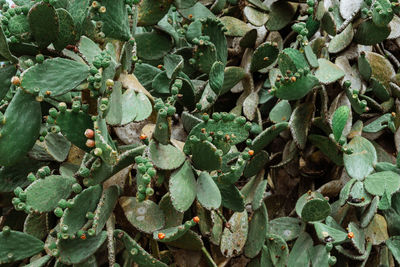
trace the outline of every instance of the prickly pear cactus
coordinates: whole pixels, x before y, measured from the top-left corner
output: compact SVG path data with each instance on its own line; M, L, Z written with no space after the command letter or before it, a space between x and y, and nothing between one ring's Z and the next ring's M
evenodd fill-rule
M398 266L400 262L400 7L398 0L288 0L272 1L250 0L0 0L0 266L126 266L153 267L174 266L357 266Z

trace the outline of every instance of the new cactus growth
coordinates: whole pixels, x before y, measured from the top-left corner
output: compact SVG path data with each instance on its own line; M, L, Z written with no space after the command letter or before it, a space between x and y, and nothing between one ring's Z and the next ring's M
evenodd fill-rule
M196 0L15 0L0 0L0 228L0 266L126 266L153 267L178 266L354 266L396 266L400 264L400 57L400 4L394 0L276 1Z

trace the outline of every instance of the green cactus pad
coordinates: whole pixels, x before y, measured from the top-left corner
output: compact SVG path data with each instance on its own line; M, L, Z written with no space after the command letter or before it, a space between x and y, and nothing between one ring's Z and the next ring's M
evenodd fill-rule
M90 0L84 0L78 1L80 0L75 0L70 2L68 9L69 14L70 13L74 20L75 27L77 32L77 36L80 36L87 26L85 25L89 11L90 4Z
M344 31L339 34L335 35L330 42L328 48L328 52L331 53L337 53L345 49L351 43L354 36L354 32L352 24L350 23L344 30Z
M264 204L262 204L261 208L255 211L252 216L249 224L249 228L247 240L244 247L244 254L246 257L253 258L260 252L265 241L265 237L267 233L268 227L268 213Z
M103 24L102 30L108 37L120 40L125 41L129 40L130 36L130 28L127 9L126 6L125 1L121 0L116 1L114 0L102 0L101 5L105 7L106 11L107 12L101 13L99 17Z
M32 34L36 42L40 47L45 48L51 43L57 40L59 29L59 20L58 15L54 7L48 4L43 2L36 3L29 11L28 19Z
M265 68L269 66L276 61L277 57L278 57L279 51L278 47L269 42L265 43L264 43L257 47L257 48L254 52L251 63L250 68L252 72Z
M100 156L102 160L106 163L110 165L112 165L116 164L118 155L115 144L112 140L107 127L106 120L98 116L95 122L94 123L94 129L95 127L94 136L95 144L96 148L100 149L101 153Z
M59 240L57 245L59 253L59 261L65 264L71 265L72 264L77 264L83 262L96 252L101 245L103 244L107 237L107 233L104 231L96 236L89 236L84 239L79 238L63 240L63 239Z
M157 24L168 12L170 6L172 2L172 0L141 0L138 6L138 26L148 26Z
M47 176L45 179L39 179L34 182L25 190L26 196L26 204L32 207L33 210L41 212L48 212L56 208L59 200L68 198L72 191L72 185L76 182L75 178L69 177L65 177L57 175Z
M197 2L197 3L189 8L185 8L179 9L179 12L183 17L188 18L189 16L193 18L194 20L204 18L204 19L209 18L215 18L215 15L207 8L200 2Z
M314 225L315 230L318 237L321 241L328 240L329 237L330 242L334 245L343 243L347 238L347 233L329 226L325 224L319 222L315 222Z
M362 45L374 45L381 42L387 38L390 34L391 30L389 26L379 26L375 24L372 20L368 20L363 22L362 22L357 29L356 34L355 32L354 38L355 42Z
M160 242L170 242L174 241L178 239L184 235L189 231L191 227L195 226L196 224L193 220L189 220L184 223L184 224L177 226L165 229L160 230L153 232L153 239ZM165 236L160 239L159 233L160 234L164 234Z
M289 126L293 139L298 147L301 149L304 149L306 145L308 133L312 118L313 118L315 106L312 102L307 102L302 104L295 108L293 112L289 122Z
M31 172L35 172L40 168L48 164L48 162L38 161L31 159L27 157L23 157L18 163L8 167L0 167L0 193L12 192L18 186L22 188L26 187L30 182L27 178L27 175Z
M4 36L4 31L2 26L0 26L0 56L5 59L10 61L13 63L17 63L18 61L18 59L14 56L11 54L7 41L5 34Z
M312 134L308 136L308 140L314 145L320 149L322 153L323 153L328 156L330 160L332 160L336 164L340 166L343 165L343 158L341 152L337 147L334 142L327 137L320 135Z
M316 71L315 74L316 78L323 84L329 84L334 82L344 77L345 73L345 72L336 65L328 60L324 59L320 58L322 59L318 59L319 67Z
M37 88L40 89L40 93L45 96L47 92L51 92L51 96L53 97L62 95L74 89L89 76L89 67L85 64L62 58L46 59L42 64L38 64L25 71L22 75L21 85L23 89L33 94Z
M200 235L195 232L191 230L188 231L188 232L178 239L174 241L168 243L168 245L175 247L193 251L201 251L204 246L203 242Z
M351 241L353 245L361 255L365 253L365 245L366 241L365 240L365 234L363 229L362 229L353 222L350 222L349 226L348 224L348 230L349 232L353 232L354 236L351 240Z
M276 138L280 133L288 128L288 123L286 122L281 122L274 125L273 125L266 129L254 138L251 147L254 151L256 154L260 151Z
M277 1L279 2L274 2L270 7L269 19L265 25L268 30L271 31L277 31L282 29L289 24L295 14L298 6L287 2Z
M269 114L269 116L270 120L274 123L284 122L289 120L292 113L292 109L290 104L289 101L285 100L281 100L283 101L279 101L271 110Z
M204 73L209 73L211 70L214 63L218 61L217 54L217 50L214 44L210 42L205 42L201 45L199 45L195 48L195 52L194 57L198 70Z
M311 193L307 193L302 196L298 200L296 204L296 211L301 218L305 221L319 221L324 219L331 213L331 209L328 201L324 199L322 195L317 192L313 192Z
M212 66L210 71L210 75L209 83L212 90L218 95L220 94L224 81L224 66L222 62L218 61L216 61Z
M217 147L211 143L207 141L200 141L193 144L192 145L191 149L193 165L196 168L200 170L205 170L210 171L219 169L221 165L222 161L222 160L221 156L217 154Z
M81 36L79 43L79 46L78 46L80 53L82 53L88 62L92 64L95 58L95 56L99 55L101 52L101 50L97 44L89 38L85 36Z
M326 247L326 246L321 244L310 248L309 250L309 254L312 266L329 266L329 252L327 252Z
M24 266L31 267L40 267L45 266L47 262L51 259L51 256L50 255L46 255L42 257L40 257L40 258L33 261L29 264L28 264Z
M393 236L386 240L386 244L389 249L394 257L398 264L400 264L400 236Z
M313 241L309 234L305 232L303 232L296 241L293 246L290 252L287 264L294 267L309 266L310 262L310 258L309 251L312 247L313 245Z
M18 261L34 255L42 251L45 244L40 240L28 234L16 231L2 231L0 234L0 243L2 244L0 247L0 263L3 264Z
M155 60L163 58L172 48L172 42L171 38L167 35L161 32L154 31L152 32L141 33L135 35L135 39L137 46L137 53L138 57L144 60Z
M217 209L220 207L221 203L221 195L219 189L214 181L208 172L202 172L199 176L197 180L197 188L196 186L197 194L197 199L203 207L209 210L213 209Z
M174 146L170 144L165 145L159 144L154 141L150 141L150 158L156 167L165 170L173 170L178 168L182 165L185 160L185 156L184 153Z
M379 172L372 174L371 174L366 177L364 182L365 188L370 194L374 195L383 196L385 189L389 195L390 195L397 191L400 187L400 178L399 174L396 173L391 171L382 171L384 172Z
M56 120L56 124L60 127L62 134L72 143L81 149L85 151L90 151L91 149L86 146L87 137L84 134L87 129L93 129L93 122L88 114L82 111L76 112L71 110L67 110L64 112L60 112Z
M169 193L166 193L160 201L159 204L160 209L162 210L165 216L165 228L170 228L182 224L184 213L182 212L177 211L174 207ZM199 221L202 222L202 220Z
M262 150L251 158L247 165L245 166L243 175L246 177L250 177L257 174L258 172L262 170L269 161L269 154L265 151Z
M342 206L346 203L350 195L351 189L353 185L353 184L358 180L353 178L345 184L342 188L340 192L339 199L341 207Z
M220 191L222 198L222 206L237 212L240 212L244 210L244 197L237 188L234 184L228 184L220 183L216 181L218 187Z
M264 194L266 190L268 184L268 180L262 180L258 185L254 193L254 197L252 203L252 208L253 210L257 210L262 206L264 198Z
M193 202L196 196L196 181L190 164L187 160L179 169L174 171L171 176L169 183L169 188L171 200L173 205L177 211L183 212L189 209Z
M347 203L351 205L360 207L368 205L371 201L372 197L365 189L364 183L360 181L356 181L358 182L355 182L351 189L349 197L351 196L350 200L349 198L347 202Z
M360 225L362 228L366 228L372 220L375 214L377 213L379 201L379 197L377 196L375 196L368 207L363 213L360 220Z
M165 66L167 76L169 79L174 78L175 78L178 73L182 70L184 64L184 60L182 56L181 55L173 54L169 54L164 57L164 68Z
M139 202L133 197L122 197L118 200L121 206L124 211L126 217L131 224L141 231L147 233L151 233L164 227L165 221L163 212L157 204L150 200Z
M223 119L217 120L209 120L205 122L200 123L194 127L190 132L187 142L185 143L185 147L190 146L193 142L189 141L190 136L194 135L200 137L203 127L208 133L212 132L216 133L220 131L224 133L224 135L229 135L231 144L234 145L242 142L246 140L250 132L244 127L244 123L238 119L242 117L234 117L234 121L224 121Z
M274 266L278 267L282 267L286 266L289 254L289 250L287 245L284 239L278 235L269 233L266 237L266 245L268 248L270 255L271 260Z
M94 212L94 216L92 228L96 231L96 235L100 233L103 228L106 224L107 221L111 215L117 203L120 189L119 189L117 185L114 185L110 187L103 191L102 195L95 211Z
M114 236L118 239L122 240L122 243L123 241L125 247L129 253L129 257L133 259L134 262L142 266L155 267L165 267L169 266L155 258L145 250L133 239L125 232L121 230L115 230L114 232Z
M313 48L309 45L305 45L307 46L304 46L304 53L308 63L309 63L312 68L318 68L319 66L319 64L318 59L316 55L312 49Z
M4 114L3 120L3 124L0 128L0 165L5 166L11 166L18 162L33 146L36 140L39 135L41 119L41 111L40 104L35 100L33 96L23 91L22 89L18 89Z
M372 143L363 137L359 136L355 136L348 144L348 148L353 150L353 154L344 154L343 159L346 170L350 177L360 180L364 179L365 177L373 171L373 167L377 161L377 156L376 151Z
M290 81L286 82L278 87L274 93L277 98L288 100L296 100L302 98L309 93L311 89L315 86L319 84L318 80L315 76L311 74L306 74L308 75L303 75L298 79L294 82Z
M59 30L57 38L53 43L55 47L57 50L61 50L67 46L68 44L72 44L75 41L76 37L76 33L74 25L74 21L70 13L64 9L61 8L56 10L59 20Z
M11 85L11 78L15 75L17 70L15 66L11 64L7 65L4 65L4 66L0 68L0 81L1 79L0 86L0 101L5 97L9 90ZM0 51L1 53L1 48Z
M304 69L308 67L308 64L306 59L303 53L302 53L298 50L291 48L285 48L279 55L278 60L279 68L282 74L286 74L288 70L294 73L300 70L301 69L305 70Z
M79 230L80 230L87 221L86 214L89 212L94 212L101 196L102 190L101 185L95 185L97 186L92 186L86 189L74 197L72 206L67 208L64 212L59 224L67 226L66 234L71 234L71 235L75 234Z
M241 37L246 36L244 35L252 29L244 22L234 17L228 16L224 16L220 18L220 20L224 25L227 29L226 35L228 36L237 37Z
M235 212L231 217L228 222L230 226L230 229L225 228L222 235L221 242L221 247L220 245L221 253L226 257L230 257L239 254L243 248L246 242L248 233L248 219L247 210L242 212Z
M48 133L45 138L45 144L46 150L54 159L55 160L59 162L63 162L67 157L69 153L71 146L71 144L63 135L59 134L52 133Z
M280 236L286 241L291 241L295 239L301 234L304 224L302 224L300 219L291 217L280 217L278 218L274 218L276 219L270 221L268 227L268 232L273 233L274 233Z
M48 216L45 212L41 214L31 213L25 219L23 232L27 234L31 235L41 240L42 240L47 237L48 232L47 228L48 220Z
M339 141L342 135L342 133L346 125L349 115L350 111L348 107L346 106L340 106L334 113L332 119L332 129L334 137L337 142Z

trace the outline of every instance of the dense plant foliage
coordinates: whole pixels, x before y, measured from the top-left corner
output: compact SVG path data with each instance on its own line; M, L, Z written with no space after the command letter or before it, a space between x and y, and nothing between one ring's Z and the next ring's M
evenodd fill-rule
M4 63L0 69L0 244L0 265L5 266L142 266L147 267L180 266L393 266L400 264L400 155L400 90L399 58L400 54L400 4L394 0L310 0L306 1L214 0L15 0L12 6L0 0L0 60Z

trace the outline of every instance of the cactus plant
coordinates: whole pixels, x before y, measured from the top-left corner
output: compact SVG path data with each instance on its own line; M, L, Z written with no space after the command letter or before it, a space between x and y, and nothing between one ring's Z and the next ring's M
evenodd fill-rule
M385 266L400 264L400 131L400 62L400 4L394 0L277 1L197 0L24 0L0 0L0 230L0 264L7 266L224 266Z

